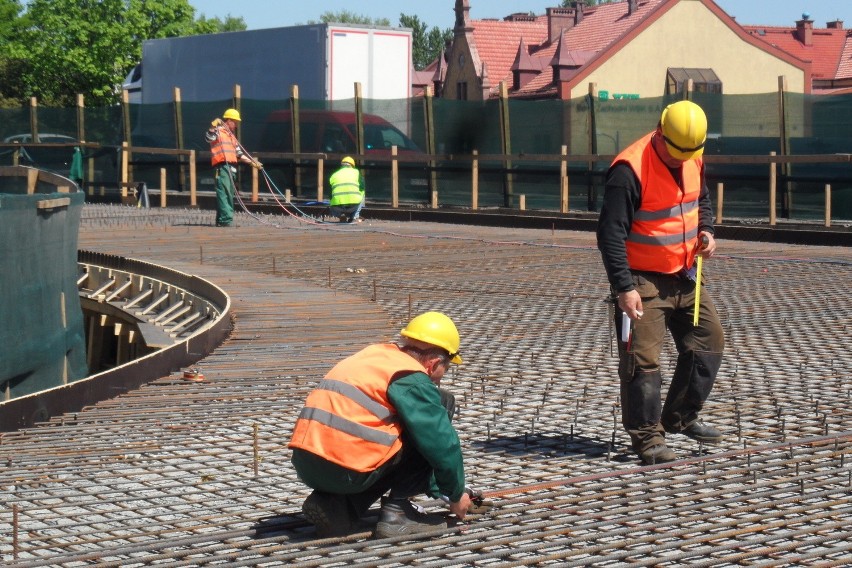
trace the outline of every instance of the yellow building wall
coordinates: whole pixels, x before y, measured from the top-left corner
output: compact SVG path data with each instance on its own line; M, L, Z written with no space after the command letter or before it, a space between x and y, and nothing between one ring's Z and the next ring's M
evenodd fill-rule
M665 88L666 72L668 68L712 68L722 83L723 94L746 94L777 92L779 76L786 76L788 91L804 93L805 78L802 70L747 43L698 0L682 0L611 58L585 78L582 85L575 86L571 92L571 98L588 95L588 83L595 82L598 90L605 90L612 94L638 94L641 98L663 96Z
M443 91L443 97L447 99L456 99L457 87L458 83L467 82L467 100L474 101L482 101L482 94L481 81L477 74L478 58L472 52L465 36L456 36L454 40L449 58Z

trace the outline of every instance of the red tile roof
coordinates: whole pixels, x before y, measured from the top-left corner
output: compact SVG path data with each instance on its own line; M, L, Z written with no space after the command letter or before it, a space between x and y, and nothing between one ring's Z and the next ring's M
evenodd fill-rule
M798 38L796 27L776 27L747 25L742 27L753 36L762 40L800 59L811 63L813 79L832 79L852 77L852 62L849 58L850 54L850 31L844 29L822 28L813 28L812 33L812 40L811 45L806 45Z
M548 42L548 19L546 15L537 17L531 22L522 21L472 20L471 25L474 29L474 39L481 61L487 64L489 77L492 88L491 95L496 97L500 81L505 81L509 86L513 83L512 68L521 38L527 44L530 57L543 59L538 65L544 70L520 90L512 92L514 96L550 96L556 89L550 67L559 41ZM605 49L637 25L655 8L665 0L640 0L635 12L629 16L627 2L604 4L584 9L582 21L564 32L563 61L573 60L579 63L585 63L595 54Z
M500 81L506 81L508 85L512 84L512 68L521 38L533 50L540 44L547 41L547 16L539 16L533 22L521 21L474 20L470 23L474 28L474 41L481 63L486 63L492 87L492 93L496 95ZM481 68L476 71L481 73Z
M846 38L843 51L838 65L837 78L852 78L852 34L848 34Z

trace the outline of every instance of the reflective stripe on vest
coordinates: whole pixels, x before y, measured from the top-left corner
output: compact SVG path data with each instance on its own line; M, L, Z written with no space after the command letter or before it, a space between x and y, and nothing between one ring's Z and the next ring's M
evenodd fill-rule
M217 130L217 139L210 142L211 148L211 165L216 166L226 163L232 164L236 164L238 160L237 151L238 141L231 131L225 128L219 127Z
M360 190L360 175L357 169L349 167L342 167L333 174L329 181L331 189L331 197L329 202L329 206L348 205L357 204L361 202L363 195Z
M338 363L309 395L295 425L289 447L303 449L346 468L362 472L372 471L393 457L403 447L400 438L402 428L394 408L387 396L387 389L393 376L399 373L427 372L420 363L393 344L380 344L368 347Z
M631 229L626 242L628 263L631 269L671 274L692 266L696 249L699 214L699 197L702 183L701 176L702 160L698 159L683 162L681 169L683 188L677 183L669 169L656 153L651 142L652 132L631 145L616 157L612 164L623 162L629 165L641 183L641 207L635 212Z

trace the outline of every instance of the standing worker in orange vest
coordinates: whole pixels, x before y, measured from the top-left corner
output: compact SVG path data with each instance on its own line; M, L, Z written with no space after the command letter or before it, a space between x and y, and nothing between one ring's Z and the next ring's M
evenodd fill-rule
M615 324L618 335L622 420L635 450L645 464L673 461L678 457L666 444L665 433L681 434L703 443L719 443L723 433L699 420L699 414L711 391L721 362L724 345L723 328L708 293L700 293L697 326L693 317L696 295L695 255L710 258L716 251L711 204L702 157L708 122L703 110L691 101L679 101L664 108L657 128L620 152L609 169L596 236L615 302ZM665 402L661 404L661 374L659 358L667 330L674 340L679 355Z
M230 107L224 113L221 119L217 118L212 121L211 126L206 133L205 138L210 143L212 156L211 161L215 171L215 177L217 204L216 226L227 227L232 225L234 213L234 197L236 190L234 178L237 172L237 164L241 162L262 170L263 165L259 161L248 156L233 133L241 119L239 111Z
M355 166L355 162L352 157L346 156L341 161L341 167L330 177L331 197L329 202L331 215L339 218L340 222L360 222L360 212L364 204L365 196L365 186L363 177Z
M292 462L301 480L314 489L303 505L304 516L315 525L318 537L340 536L356 531L360 519L375 501L381 499L381 511L375 534L380 538L438 530L447 526L442 516L423 513L408 498L423 493L446 497L451 512L462 520L471 506L470 490L466 489L460 441L450 421L454 410L454 396L438 386L450 363L460 363L458 330L451 319L440 312L427 312L412 319L401 332L403 342L372 345L339 362L309 395L296 423L289 446L293 450Z

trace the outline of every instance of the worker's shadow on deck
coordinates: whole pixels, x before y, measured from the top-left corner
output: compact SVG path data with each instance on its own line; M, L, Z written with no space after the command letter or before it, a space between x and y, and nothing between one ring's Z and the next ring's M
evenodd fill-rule
M624 443L619 440L614 441L587 437L582 435L551 432L523 433L516 436L491 436L485 440L475 440L470 443L472 447L485 454L494 453L533 457L537 455L543 458L552 458L562 456L584 456L588 458L606 457L614 461L631 461L635 459Z

